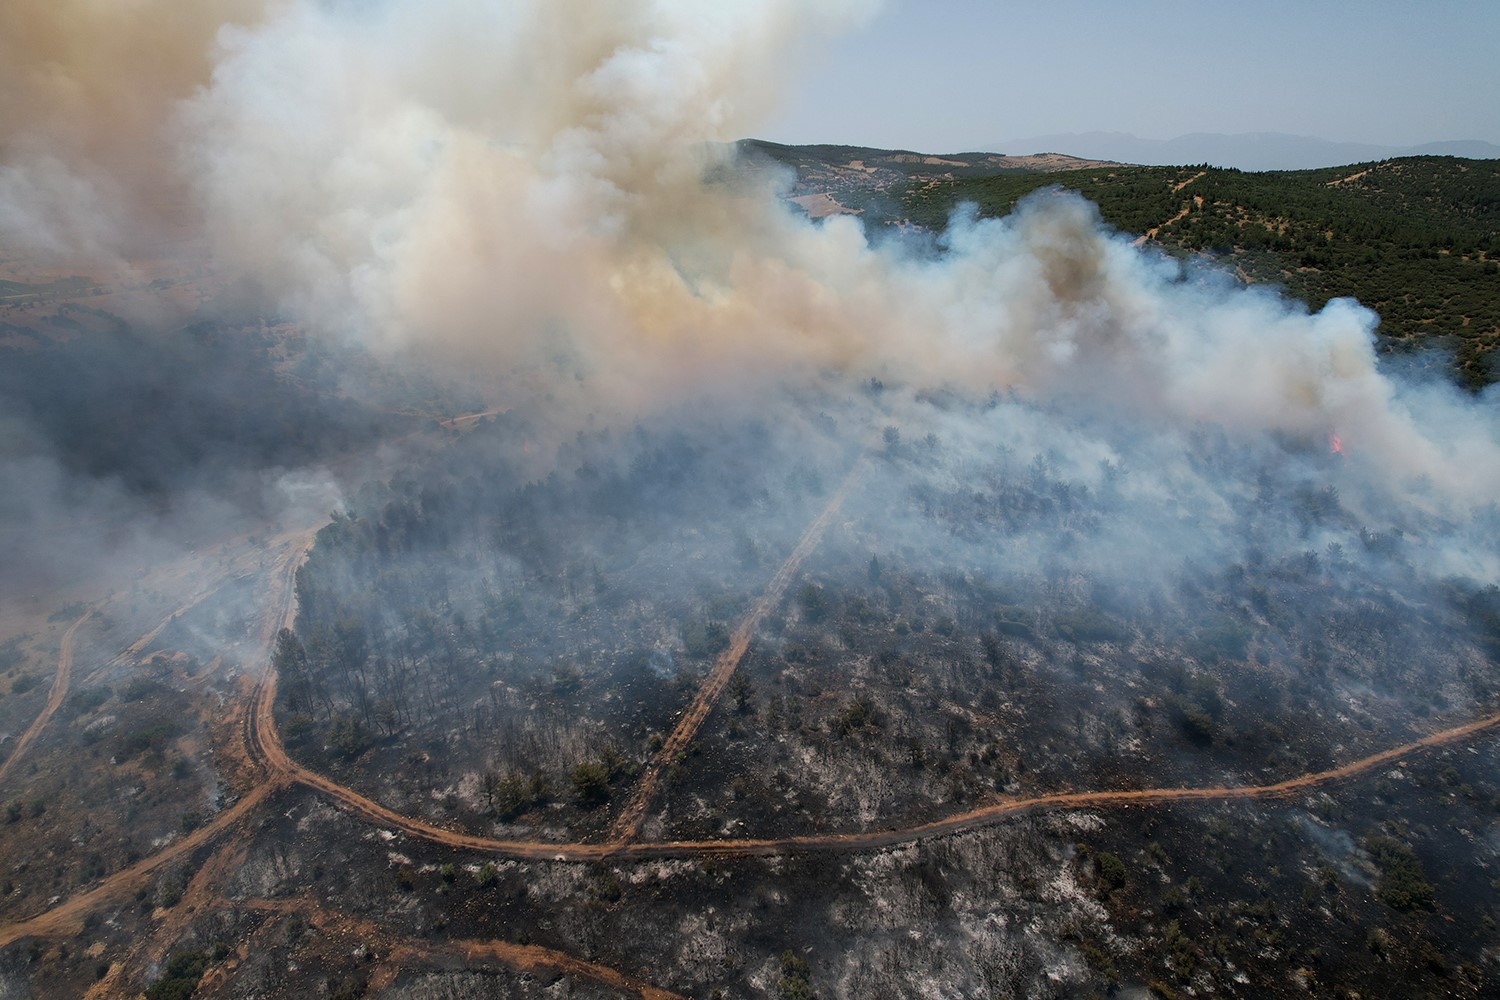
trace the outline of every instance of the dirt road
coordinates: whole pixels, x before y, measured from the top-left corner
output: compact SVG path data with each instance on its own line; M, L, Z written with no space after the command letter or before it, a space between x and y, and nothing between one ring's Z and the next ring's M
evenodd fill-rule
M647 763L633 793L611 826L607 838L610 843L623 844L636 838L647 811L655 800L664 774L684 753L709 715L744 656L761 622L777 607L804 560L815 550L836 513L867 467L869 458L860 457L818 516L805 531L794 550L783 563L764 592L741 621L732 636L729 645L717 658L713 667L680 720L662 746Z
M1101 809L1195 801L1260 800L1282 798L1366 773L1410 754L1466 740L1500 726L1499 712L1330 769L1266 785L1218 786L1065 792L999 800L943 819L900 829L778 838L633 843L639 821L654 796L664 770L695 735L744 654L756 625L780 600L804 559L816 546L845 496L863 471L862 463L851 471L748 614L677 728L647 769L631 801L605 843L553 842L496 839L460 833L400 814L295 762L286 754L276 730L274 715L276 677L269 667L255 692L253 710L246 712L245 738L252 754L276 776L320 792L351 813L383 827L451 848L533 861L581 862L715 856L768 856L804 853L880 850L978 829L1022 814L1047 809ZM294 616L294 572L311 539L282 569L287 594L280 619L289 624Z
M0 949L24 937L75 934L82 926L84 917L98 907L126 900L159 869L174 861L184 859L252 812L280 786L267 782L255 788L230 808L218 814L213 820L155 854L104 879L92 889L80 894L33 918L0 927Z
M569 843L498 839L462 834L402 815L297 763L286 754L276 729L274 714L277 678L271 666L270 649L277 631L295 621L295 573L313 542L312 531L282 536L288 546L274 570L279 593L261 624L267 667L242 710L242 745L262 777L234 806L152 856L103 879L96 886L35 917L0 928L0 948L28 936L56 936L77 933L86 915L101 906L122 903L164 866L187 859L258 809L271 795L295 782L323 795L348 812L377 825L453 849L539 862L631 861L668 858L751 857L882 850L983 828L1023 814L1052 809L1111 809L1172 803L1281 799L1365 774L1417 753L1479 737L1500 726L1500 711L1334 768L1263 785L1186 787L1067 792L1003 799L935 821L896 829L792 837L650 842L636 842L640 824L656 796L666 770L698 733L746 652L757 626L781 601L804 560L814 550L864 468L863 459L845 479L745 617L661 751L651 761L605 843ZM458 941L435 947L409 943L398 946L392 957L427 955L434 947L469 960L490 958L524 969L546 968L663 1000L674 996L616 971L546 949L497 941ZM47 707L27 731L0 772L2 779L64 700L69 685L74 637L93 611L77 618L62 635L57 673ZM206 900L213 877L210 872L201 880Z
M614 969L541 946L517 944L495 939L458 939L454 940L408 940L392 945L382 962L389 972L418 962L444 958L457 958L472 966L488 960L497 961L524 973L552 972L598 983L614 989L639 995L645 1000L686 1000L680 995L657 987ZM338 934L358 943L391 942L397 935L375 920L329 911L306 899L264 899L235 904L240 908L275 913L298 913L313 928L325 935ZM373 988L382 985L379 976L370 983Z
M756 857L827 852L858 852L896 847L983 828L1026 813L1051 809L1100 809L1199 801L1260 800L1284 798L1328 784L1358 776L1414 753L1462 741L1500 726L1499 712L1331 769L1265 785L1189 787L1067 792L1001 800L936 821L898 829L790 837L632 843L556 843L494 839L458 833L395 813L352 791L285 758L278 741L267 754L287 778L322 793L352 813L387 828L448 847L532 861L587 862L710 857Z
M104 878L96 886L35 917L0 928L0 948L20 938L77 932L84 916L96 908L128 897L164 865L186 858L237 823L288 782L282 774L272 772L231 807L215 816L212 820L148 858ZM261 630L269 659L269 640L295 610L295 571L313 541L311 532L292 536L292 547L279 568L278 590L284 595L279 613ZM72 641L77 629L90 617L90 610L73 623L63 637L58 680L54 682L54 698L49 700L49 708L27 732L39 731L56 707L65 698L71 667ZM163 622L168 622L207 595L195 595L189 604L175 610ZM24 748L20 743L6 765L17 759Z
M1138 247L1145 245L1148 241L1156 238L1161 229L1167 228L1187 217L1190 213L1195 204L1201 206L1202 198L1195 198L1169 219L1149 229L1133 241L1132 245ZM1172 193L1179 193L1205 175L1207 171L1202 171L1173 186Z
M90 608L71 624L62 635L59 645L58 665L45 707L17 741L11 753L0 766L0 781L4 780L12 768L23 756L48 722L61 706L70 689L74 642L77 631L94 613L94 609Z
M510 407L506 406L499 406L483 411L467 414L439 421L440 426L448 430L457 430L477 422L488 417L500 415L509 411Z
M209 585L200 590L162 619L158 624L113 658L110 663L115 664L137 657L170 625L182 615L191 610L218 592L223 587L223 577L227 574L222 574Z

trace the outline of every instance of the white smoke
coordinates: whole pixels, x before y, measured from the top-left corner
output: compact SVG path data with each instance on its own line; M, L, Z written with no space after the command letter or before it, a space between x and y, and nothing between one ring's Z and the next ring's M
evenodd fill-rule
M1312 315L1280 299L1191 274L1104 231L1093 208L1075 197L1041 196L1006 220L955 219L938 258L870 245L852 218L812 223L786 209L765 173L748 180L724 170L729 140L749 134L806 45L872 13L863 0L736 2L708 6L676 0L530 2L291 0L218 10L225 25L207 33L201 17L174 44L176 75L151 74L149 110L132 114L161 145L153 162L191 187L222 267L255 277L306 325L387 348L480 363L541 386L560 408L637 412L663 400L757 386L829 367L981 392L997 389L1115 409L1134 420L1217 424L1239 435L1285 434L1316 447L1336 434L1358 466L1403 488L1416 482L1445 500L1478 503L1500 487L1500 458L1493 412L1436 389L1404 390L1377 371L1370 312L1341 300ZM0 222L66 239L80 226L61 205L90 206L87 193L42 196L24 161L0 178ZM146 155L111 129L109 142L82 142L93 118L79 114L77 127L42 148L83 165L61 177L97 174L103 161L83 151L129 147L132 178Z

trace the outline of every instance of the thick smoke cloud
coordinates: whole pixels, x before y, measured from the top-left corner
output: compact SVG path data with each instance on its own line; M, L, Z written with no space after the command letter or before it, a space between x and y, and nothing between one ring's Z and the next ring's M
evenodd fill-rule
M1090 207L1074 198L1042 198L1008 221L958 220L939 260L868 245L853 219L811 224L782 209L764 173L747 180L721 170L726 141L751 129L763 95L798 39L859 15L857 5L736 4L706 13L697 5L638 3L619 5L337 5L293 4L260 27L223 33L212 82L186 109L187 157L223 256L291 297L303 315L387 345L417 347L531 371L551 389L584 387L587 408L640 408L646 401L829 366L967 388L1075 395L1156 420L1217 422L1237 433L1281 432L1321 444L1332 433L1388 479L1432 481L1446 494L1473 500L1493 492L1497 456L1490 417L1469 416L1459 440L1433 396L1404 395L1376 369L1370 313L1343 301L1310 316L1267 294L1242 292L1141 253L1103 232Z
M745 335L751 324L776 341L774 367L822 314L838 311L818 302L788 302L762 318L747 300L757 285L775 284L778 298L821 298L823 278L785 255L798 238L766 192L703 184L704 174L727 156L720 142L751 128L797 40L849 21L861 4L745 3L715 6L641 2L622 4L470 4L296 5L260 30L226 34L212 85L187 108L189 171L198 181L224 259L260 273L307 315L387 344L422 343L504 362L618 371L609 388L622 392L663 375L693 378L710 362L750 357ZM851 251L862 242L853 230L843 233Z
M132 254L161 236L164 228L180 223L184 204L182 179L169 162L179 104L209 80L215 36L225 24L253 22L271 5L261 0L203 0L189 4L160 0L113 4L84 0L13 0L0 7L0 234L6 246L101 261Z
M291 0L196 5L146 57L129 56L166 9L103 16L90 5L12 4L4 146L3 220L52 245L120 246L119 226L136 224L163 183L186 184L222 267L252 277L305 325L385 349L483 364L512 391L547 399L560 426L659 409L663 402L747 392L832 369L921 388L997 391L1119 414L1148 428L1213 424L1247 440L1270 436L1319 451L1337 437L1350 457L1343 475L1437 510L1483 503L1500 486L1494 415L1435 387L1402 387L1377 370L1370 313L1345 301L1314 314L1138 250L1104 230L1091 206L1074 197L1041 196L1007 220L956 219L937 255L871 243L850 217L810 223L783 207L774 173L734 170L727 141L752 131L780 77L819 35L846 28L871 12L867 2L692 4L662 0L609 4Z

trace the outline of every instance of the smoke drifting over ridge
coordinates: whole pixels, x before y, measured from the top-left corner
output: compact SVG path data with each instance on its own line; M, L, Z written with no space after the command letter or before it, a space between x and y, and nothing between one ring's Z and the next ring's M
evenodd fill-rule
M1401 387L1376 370L1370 313L1341 301L1315 315L1134 249L1102 229L1092 208L1074 197L1039 197L1008 220L956 220L939 255L912 253L898 244L871 246L854 219L808 223L779 202L775 176L729 171L730 140L752 130L774 80L815 36L847 27L872 12L869 2L692 4L674 3L285 2L200 4L185 21L157 9L115 21L82 4L8 5L2 37L15 39L8 75L0 213L8 240L19 234L83 250L119 249L161 185L185 185L221 266L253 277L305 325L388 349L483 363L552 399L564 425L589 413L649 412L669 400L761 387L826 369L978 393L1005 389L1036 400L1066 398L1160 428L1211 422L1238 436L1283 435L1318 448L1333 433L1348 447L1350 466L1400 492L1419 483L1424 505L1481 503L1500 486L1500 455L1492 409L1457 400L1441 389ZM142 32L166 32L151 57L121 58Z

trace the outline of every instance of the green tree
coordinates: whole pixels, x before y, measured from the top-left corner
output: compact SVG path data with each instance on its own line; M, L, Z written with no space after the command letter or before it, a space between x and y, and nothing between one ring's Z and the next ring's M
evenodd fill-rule
M487 771L482 778L482 790L490 810L503 819L511 819L526 811L531 806L531 797L527 783L520 775L512 772L502 775L494 771Z
M607 767L597 762L589 761L579 764L572 773L571 781L580 804L587 808L597 807L609 799L609 773Z
M1107 852L1100 852L1095 856L1094 863L1100 886L1104 889L1106 894L1123 887L1126 881L1127 871L1125 864L1119 857Z
M812 1000L815 996L810 983L810 965L806 960L789 948L781 955L781 977L777 985L778 994L781 1000Z
M743 673L736 672L731 678L729 685L729 689L736 712L743 714L748 711L753 691L753 686Z
M297 635L289 629L283 628L278 632L272 658L272 666L279 679L279 686L288 707L292 712L302 711L311 715L312 705L307 653Z
M1364 846L1373 856L1381 874L1378 893L1382 900L1397 910L1408 912L1431 907L1435 898L1435 888L1426 879L1422 864L1410 846L1392 837L1379 836L1367 839Z
M821 587L809 582L801 589L798 599L805 619L810 623L815 624L822 621L828 614L828 600Z
M731 638L730 633L724 623L715 621L689 623L682 628L682 637L685 649L690 656L706 659L715 656L730 645Z

